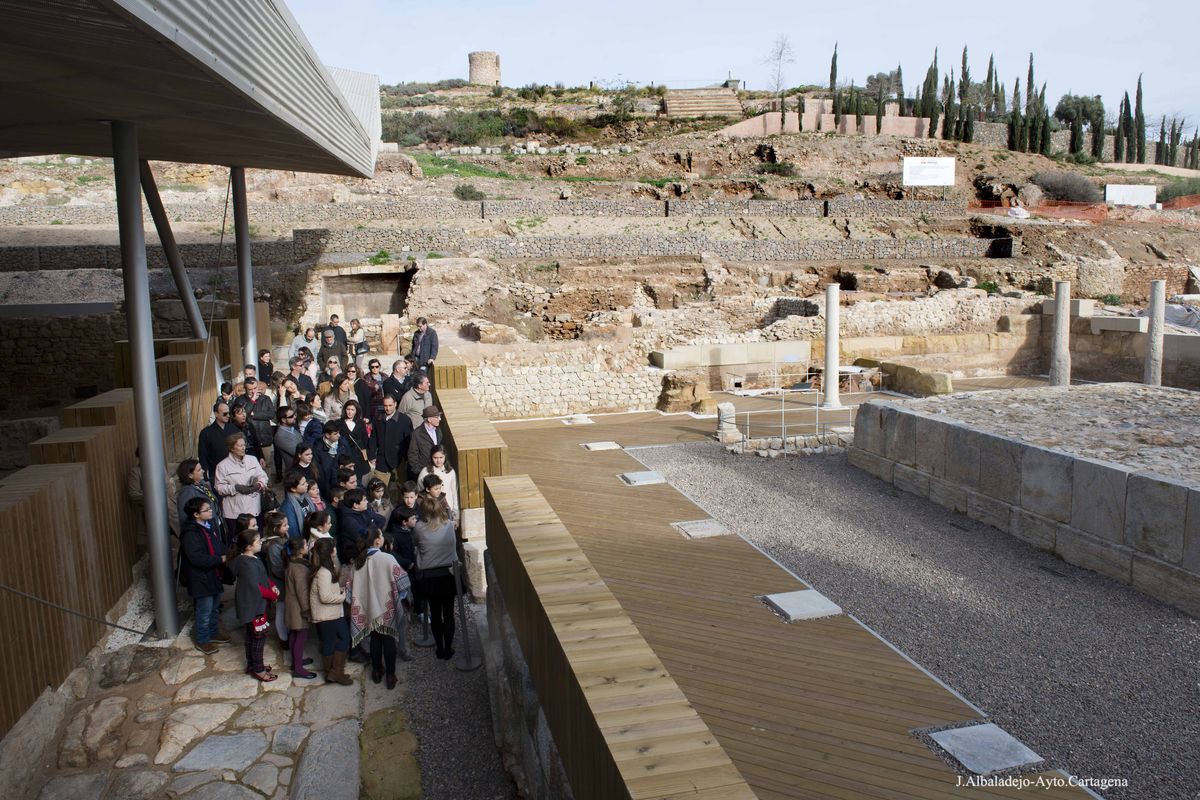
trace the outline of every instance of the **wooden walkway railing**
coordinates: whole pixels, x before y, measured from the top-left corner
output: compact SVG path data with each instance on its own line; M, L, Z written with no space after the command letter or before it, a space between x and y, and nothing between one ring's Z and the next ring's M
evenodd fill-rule
M625 798L721 798L732 800L755 797L736 767L528 476L489 477L485 482L485 509L488 551L541 704L577 800Z
M490 476L499 476L506 472L508 447L470 392L465 389L434 388L435 402L443 412L442 431L449 461L455 468L458 474L460 509L481 508L484 501L484 479Z
M448 347L442 347L435 362L431 381L435 389L467 389L467 371L466 364L457 353Z

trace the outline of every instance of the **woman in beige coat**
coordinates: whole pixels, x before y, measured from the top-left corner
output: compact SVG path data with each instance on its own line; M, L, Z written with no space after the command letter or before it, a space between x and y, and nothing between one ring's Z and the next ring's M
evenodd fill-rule
M353 682L344 672L349 646L349 630L343 607L345 593L337 582L338 570L334 560L335 541L323 538L313 544L313 571L309 594L310 617L317 627L321 641L327 681L348 685Z

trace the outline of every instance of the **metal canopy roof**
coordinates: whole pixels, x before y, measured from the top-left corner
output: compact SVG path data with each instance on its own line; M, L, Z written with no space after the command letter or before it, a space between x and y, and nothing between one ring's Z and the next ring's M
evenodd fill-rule
M100 156L111 155L111 132L105 120L119 119L137 123L141 158L372 177L376 145L281 0L0 0L0 155L67 153Z

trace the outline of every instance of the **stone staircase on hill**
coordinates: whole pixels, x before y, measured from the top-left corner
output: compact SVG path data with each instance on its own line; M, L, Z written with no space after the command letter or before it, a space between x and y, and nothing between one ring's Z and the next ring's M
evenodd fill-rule
M741 117L743 112L741 104L733 90L725 87L714 88L675 90L668 90L665 100L667 116L672 118L710 116Z

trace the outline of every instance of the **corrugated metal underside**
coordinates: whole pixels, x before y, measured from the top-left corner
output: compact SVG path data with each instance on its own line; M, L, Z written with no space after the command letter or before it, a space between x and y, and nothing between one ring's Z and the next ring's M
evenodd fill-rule
M372 142L372 155L376 155L382 132L380 101L380 83L377 75L329 66L329 73Z
M112 152L107 120L120 119L137 123L142 156L150 159L368 176L374 173L373 143L281 1L273 0L162 0L152 4L141 0L0 0L0 149L6 154L63 152L102 156Z

